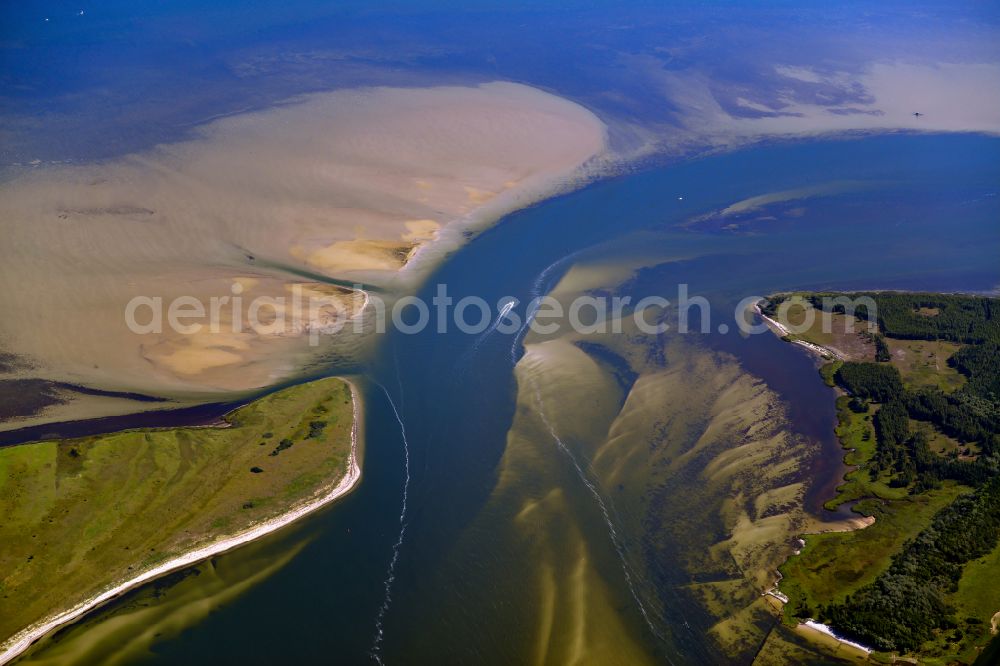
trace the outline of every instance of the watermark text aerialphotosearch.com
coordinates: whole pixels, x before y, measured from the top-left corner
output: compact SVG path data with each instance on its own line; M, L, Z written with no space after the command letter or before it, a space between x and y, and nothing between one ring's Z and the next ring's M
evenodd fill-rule
M580 295L566 302L550 296L540 296L524 302L510 295L491 302L478 296L451 297L446 284L438 284L429 300L407 295L389 304L378 295L363 291L359 285L338 295L320 294L293 284L290 296L260 296L245 298L241 284L234 284L229 294L202 299L192 296L180 296L167 300L160 296L136 296L127 303L123 317L130 331L137 334L160 334L167 330L184 335L230 331L237 334L249 330L259 335L307 335L314 346L324 334L386 332L390 328L404 334L417 334L429 329L442 334L454 329L473 336L488 331L516 335L525 328L546 336L568 329L581 334L621 333L625 319L631 318L639 331L648 334L660 334L672 329L665 314L674 306L677 314L675 328L678 333L729 333L727 322L712 326L712 307L705 297L690 294L689 285L681 283L673 300L657 295L634 299L630 296ZM812 308L802 309L802 320L791 324L787 313L802 300L793 298L783 300L769 318L790 334L805 332L815 324L816 311ZM875 321L876 303L869 297L825 296L821 309L851 313L864 310L869 321ZM767 325L747 315L763 298L749 295L737 303L731 317L742 334L756 334L767 330Z

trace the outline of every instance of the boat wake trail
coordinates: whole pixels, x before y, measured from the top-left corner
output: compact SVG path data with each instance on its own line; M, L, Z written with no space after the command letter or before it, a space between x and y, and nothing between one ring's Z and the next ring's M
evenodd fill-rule
M370 655L380 665L384 664L382 656L382 647L384 636L384 619L391 603L391 591L395 576L395 568L399 558L399 553L405 537L409 487L410 483L410 462L409 447L404 423L394 401L385 386L379 383L392 409L400 428L404 451L405 475L401 512L399 517L400 525L399 535L393 547L392 557L389 564L384 585L385 592L383 600L376 617L376 633ZM403 390L400 388L400 398Z
M516 365L518 358L518 353L527 334L530 324L540 308L540 304L535 300L548 293L552 287L547 285L551 275L556 271L572 261L584 251L578 250L557 260L544 269L538 276L533 284L530 293L532 300L527 311L522 328L515 335L511 346L510 355L511 361Z
M519 303L518 299L510 297L505 299L497 317L489 328L479 336L470 349L469 354L475 353L486 339L494 332L495 332L514 307Z
M518 299L513 297L508 297L500 301L501 304L499 313L497 317L487 329L478 336L471 346L463 352L455 364L455 372L457 377L464 377L468 374L474 358L481 348L483 344L501 325L511 312L519 303Z
M558 435L555 428L548 418L543 407L543 403L540 392L533 378L529 378L536 402L539 416L559 449L570 461L578 476L595 500L601 512L608 531L609 536L621 563L624 576L630 592L645 622L653 634L661 641L665 640L638 593L634 581L635 575L625 556L625 552L608 507L594 483L590 480L572 452Z

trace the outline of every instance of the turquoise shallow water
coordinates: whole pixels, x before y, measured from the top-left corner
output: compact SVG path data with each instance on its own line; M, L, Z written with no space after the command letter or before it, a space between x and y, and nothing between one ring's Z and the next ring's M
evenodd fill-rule
M417 335L388 334L375 365L368 369L365 474L359 491L300 525L217 560L171 586L148 586L42 645L32 657L41 659L100 634L117 646L137 629L120 619L137 610L177 605L175 626L124 661L140 663L363 663L370 662L380 617L385 635L377 654L389 664L435 659L439 663L515 663L524 661L523 647L495 604L499 589L510 590L533 562L513 563L503 579L487 578L474 562L450 557L456 542L481 513L495 483L514 409L513 338L499 334L477 344L478 336L428 331ZM641 171L604 181L509 216L453 257L428 282L426 297L442 282L456 299L473 294L494 303L504 295L525 301L552 286L577 257L622 259L658 252L687 259L642 270L626 287L630 295L674 295L679 282L712 301L721 323L731 323L732 304L744 296L797 288L865 288L988 291L1000 284L1000 140L971 135L929 136L900 135L760 147ZM815 474L833 476L840 458L830 431L833 407L808 358L769 335L743 338L716 332L706 337L707 345L730 352L784 398L798 430L822 443L826 454ZM668 609L652 632L633 605L623 602L620 614L654 658L680 663L717 661L703 622L673 590L671 562L658 562L657 594ZM710 225L698 231L675 225L749 197L850 180L851 186L829 195L771 205L736 232ZM230 599L215 599L216 580L235 582L294 551L288 562ZM592 540L601 541L606 529L595 505L583 494L571 506ZM478 550L502 559L507 546L498 533L478 529ZM623 576L615 577L616 558L604 553L617 598L630 599ZM103 648L84 652L85 661L102 662L109 652ZM405 488L404 534L399 537ZM199 601L211 611L193 613ZM396 411L405 426L405 444ZM393 574L386 599L386 577Z

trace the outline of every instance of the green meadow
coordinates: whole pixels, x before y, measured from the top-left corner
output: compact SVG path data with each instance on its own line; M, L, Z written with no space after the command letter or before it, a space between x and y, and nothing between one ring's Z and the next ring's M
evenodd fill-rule
M0 624L0 642L35 622L74 606L147 569L224 536L232 535L278 515L336 484L346 471L351 449L353 407L350 387L340 379L328 378L278 391L227 414L220 426L134 430L82 438L36 442L0 449Z
M824 621L840 634L876 648L876 661L903 657L927 664L972 664L995 636L1000 610L1000 590L995 583L1000 567L999 523L995 506L1000 490L995 466L1000 445L997 399L998 374L996 347L1000 334L996 299L957 295L886 293L861 294L876 301L878 313L860 310L855 329L866 320L878 324L874 331L819 333L820 322L846 314L818 309L822 294L801 294L790 310L803 321L809 309L814 309L815 324L797 337L819 345L838 345L842 359L821 367L821 378L844 392L837 400L837 433L851 469L826 505L830 510L849 502L856 513L876 518L873 525L855 532L806 534L801 552L782 564L780 589L790 599L783 610L790 626L808 617ZM789 297L778 296L764 306L768 313Z

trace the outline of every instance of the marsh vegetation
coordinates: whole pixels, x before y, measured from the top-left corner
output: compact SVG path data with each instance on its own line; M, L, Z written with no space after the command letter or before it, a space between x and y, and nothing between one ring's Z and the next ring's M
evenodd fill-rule
M783 565L781 588L788 597L787 618L817 618L830 624L838 633L884 652L919 655L928 659L971 664L992 636L990 620L1000 607L1000 592L989 593L980 586L985 576L997 576L1000 499L1000 395L997 391L997 340L1000 336L1000 301L991 298L934 294L866 293L878 306L877 315L862 306L856 317L878 323L878 335L888 353L830 363L821 370L824 378L845 392L838 400L838 433L852 468L828 506L854 501L853 511L876 518L873 526L852 534L806 536L803 552ZM822 307L821 294L805 294L802 307ZM789 296L771 297L768 311ZM811 330L802 337L815 339Z

